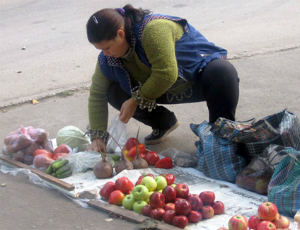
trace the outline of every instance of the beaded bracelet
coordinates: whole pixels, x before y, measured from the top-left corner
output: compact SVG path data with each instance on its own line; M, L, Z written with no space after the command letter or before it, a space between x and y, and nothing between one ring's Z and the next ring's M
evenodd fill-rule
M106 131L101 131L97 129L98 130L93 130L89 128L89 124L87 127L87 130L85 134L84 134L85 136L96 137L100 139L103 139L105 144L107 144L109 137L109 133Z
M152 101L146 101L140 94L140 90L141 84L140 86L136 86L132 91L133 99L139 104L139 108L142 109L143 109L147 108L150 113L153 109L155 109L157 105L155 101L155 100L151 102Z

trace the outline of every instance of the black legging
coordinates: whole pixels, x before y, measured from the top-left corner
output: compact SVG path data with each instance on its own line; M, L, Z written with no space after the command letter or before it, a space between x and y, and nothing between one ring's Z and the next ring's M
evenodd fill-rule
M195 82L192 88L192 94L190 98L183 97L181 101L178 101L175 96L171 102L167 99L170 99L170 95L164 94L156 100L156 104L172 104L189 103L206 101L209 112L209 122L214 123L218 117L224 117L231 120L235 120L235 114L239 96L239 80L236 69L234 67L230 62L222 59L217 59L207 64L199 73L200 77ZM176 118L173 112L170 111L163 106L157 106L151 113L146 109L142 110L138 107L133 117L137 120L155 129L168 129L176 122ZM112 83L108 92L108 102L116 109L119 111L124 101L131 97L123 91L118 83Z

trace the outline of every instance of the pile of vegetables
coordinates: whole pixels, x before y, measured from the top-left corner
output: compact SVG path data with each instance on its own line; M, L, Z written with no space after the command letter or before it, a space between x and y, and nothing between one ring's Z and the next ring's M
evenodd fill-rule
M61 159L61 158L57 160L50 164L46 171L46 173L47 173L55 177L60 178L66 178L72 175L72 168L67 159Z
M26 127L20 125L20 128L8 134L4 141L6 149L7 155L13 159L29 165L32 165L36 168L58 178L64 178L72 175L74 164L73 166L72 159L69 163L68 156L69 153L84 152L89 147L90 141L80 129L74 126L67 126L59 130L56 137L56 140L58 147L53 150L52 142L49 138L48 132L43 129L30 126ZM152 166L159 168L172 168L173 164L172 159L167 157L162 159L159 156L155 151L148 151L145 145L140 143L138 139L139 130L136 137L137 138L129 138L123 148L116 142L122 150L117 162L113 157L101 152L101 160L92 161L88 169L92 169L96 178L103 179L112 177L115 171L117 174L124 170L140 169ZM87 161L92 159L83 159ZM113 162L109 159L113 159Z

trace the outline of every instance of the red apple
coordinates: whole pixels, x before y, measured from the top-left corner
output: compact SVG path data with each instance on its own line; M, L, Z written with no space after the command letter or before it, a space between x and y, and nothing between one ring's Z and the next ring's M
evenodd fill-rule
M174 200L174 204L176 204L177 201L182 200L187 200L183 198L178 198L178 197Z
M254 215L250 217L248 221L248 227L251 229L256 229L258 224L262 221L257 215Z
M211 205L215 200L215 196L214 192L210 191L204 191L200 193L199 196L201 199L204 205L209 204L207 205Z
M164 194L166 202L174 202L175 198L177 197L177 193L175 188L173 186L169 185L165 187L162 192Z
M184 228L187 226L188 222L188 218L184 215L177 215L179 216L175 216L173 219L173 222L172 222L174 226L178 227L183 229Z
M266 220L264 220L260 222L257 226L257 230L275 230L277 229L275 224L273 222Z
M150 197L149 199L149 203L152 208L154 209L159 208L163 208L165 204L165 198L163 194L159 192L153 192Z
M140 178L137 179L142 179L147 176L149 176L153 178L154 180L155 176L153 174L149 173L145 174L144 174L138 177Z
M278 215L273 222L276 225L277 229L282 229L289 228L290 222L290 221L287 217L280 215Z
M165 223L172 224L173 220L173 219L176 215L176 214L175 210L167 210L163 216L162 219Z
M208 219L213 217L214 215L214 208L213 210L212 206L208 205L204 205L201 209L202 216L204 219Z
M106 183L101 189L99 193L100 196L107 200L108 200L111 193L112 192L116 190L115 183L111 181L110 181Z
M125 194L129 194L134 187L134 185L127 177L123 176L123 177L117 179L115 183L116 189L121 191Z
M265 220L274 221L278 214L278 210L276 205L270 202L265 202L258 207L258 211L257 212L260 219Z
M141 184L142 179L138 179L135 184L135 186Z
M185 199L187 199L192 196L200 198L199 195L200 194L193 194L189 193L187 198Z
M161 174L159 175L165 177L165 178L167 181L167 185L171 185L174 184L175 178L175 176L174 175L169 173L164 173L166 174Z
M142 212L142 215L146 216L150 216L150 213L152 209L150 205L149 204L145 205L142 209L141 214Z
M232 216L229 221L228 224L229 230L247 230L248 228L248 221L246 217L242 215L237 214L237 215Z
M193 210L191 210L187 217L188 217L189 222L193 223L197 223L202 220L202 214L200 212Z
M218 228L217 230L229 230L229 229L223 226L223 227Z
M196 196L191 196L187 199L190 204L191 204L192 210L198 211L201 210L201 209L203 205L203 203L199 196L198 197Z
M125 196L120 190L116 190L114 191L110 194L108 202L111 204L117 205L120 206L122 205L122 202Z
M218 201L214 201L216 202L213 202L211 206L212 206L214 210L214 214L217 215L224 213L225 207L223 203L224 202Z
M163 216L164 215L166 211L164 209L160 208L155 208L157 209L152 209L150 212L150 217L157 220L162 220Z
M182 200L178 200L175 204L175 210L177 215L188 215L191 210L191 205L187 200L183 199Z
M175 210L175 204L173 203L169 203L165 204L163 208L167 211L168 210Z
M177 193L177 197L182 198L187 198L187 197L189 193L189 188L186 184L182 183L180 183L176 185L175 188Z

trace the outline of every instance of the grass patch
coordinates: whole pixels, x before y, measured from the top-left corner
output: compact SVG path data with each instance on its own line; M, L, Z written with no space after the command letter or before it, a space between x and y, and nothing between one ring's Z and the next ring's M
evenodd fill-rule
M74 93L70 91L66 90L68 91L63 91L57 94L60 96L63 97L72 96Z

